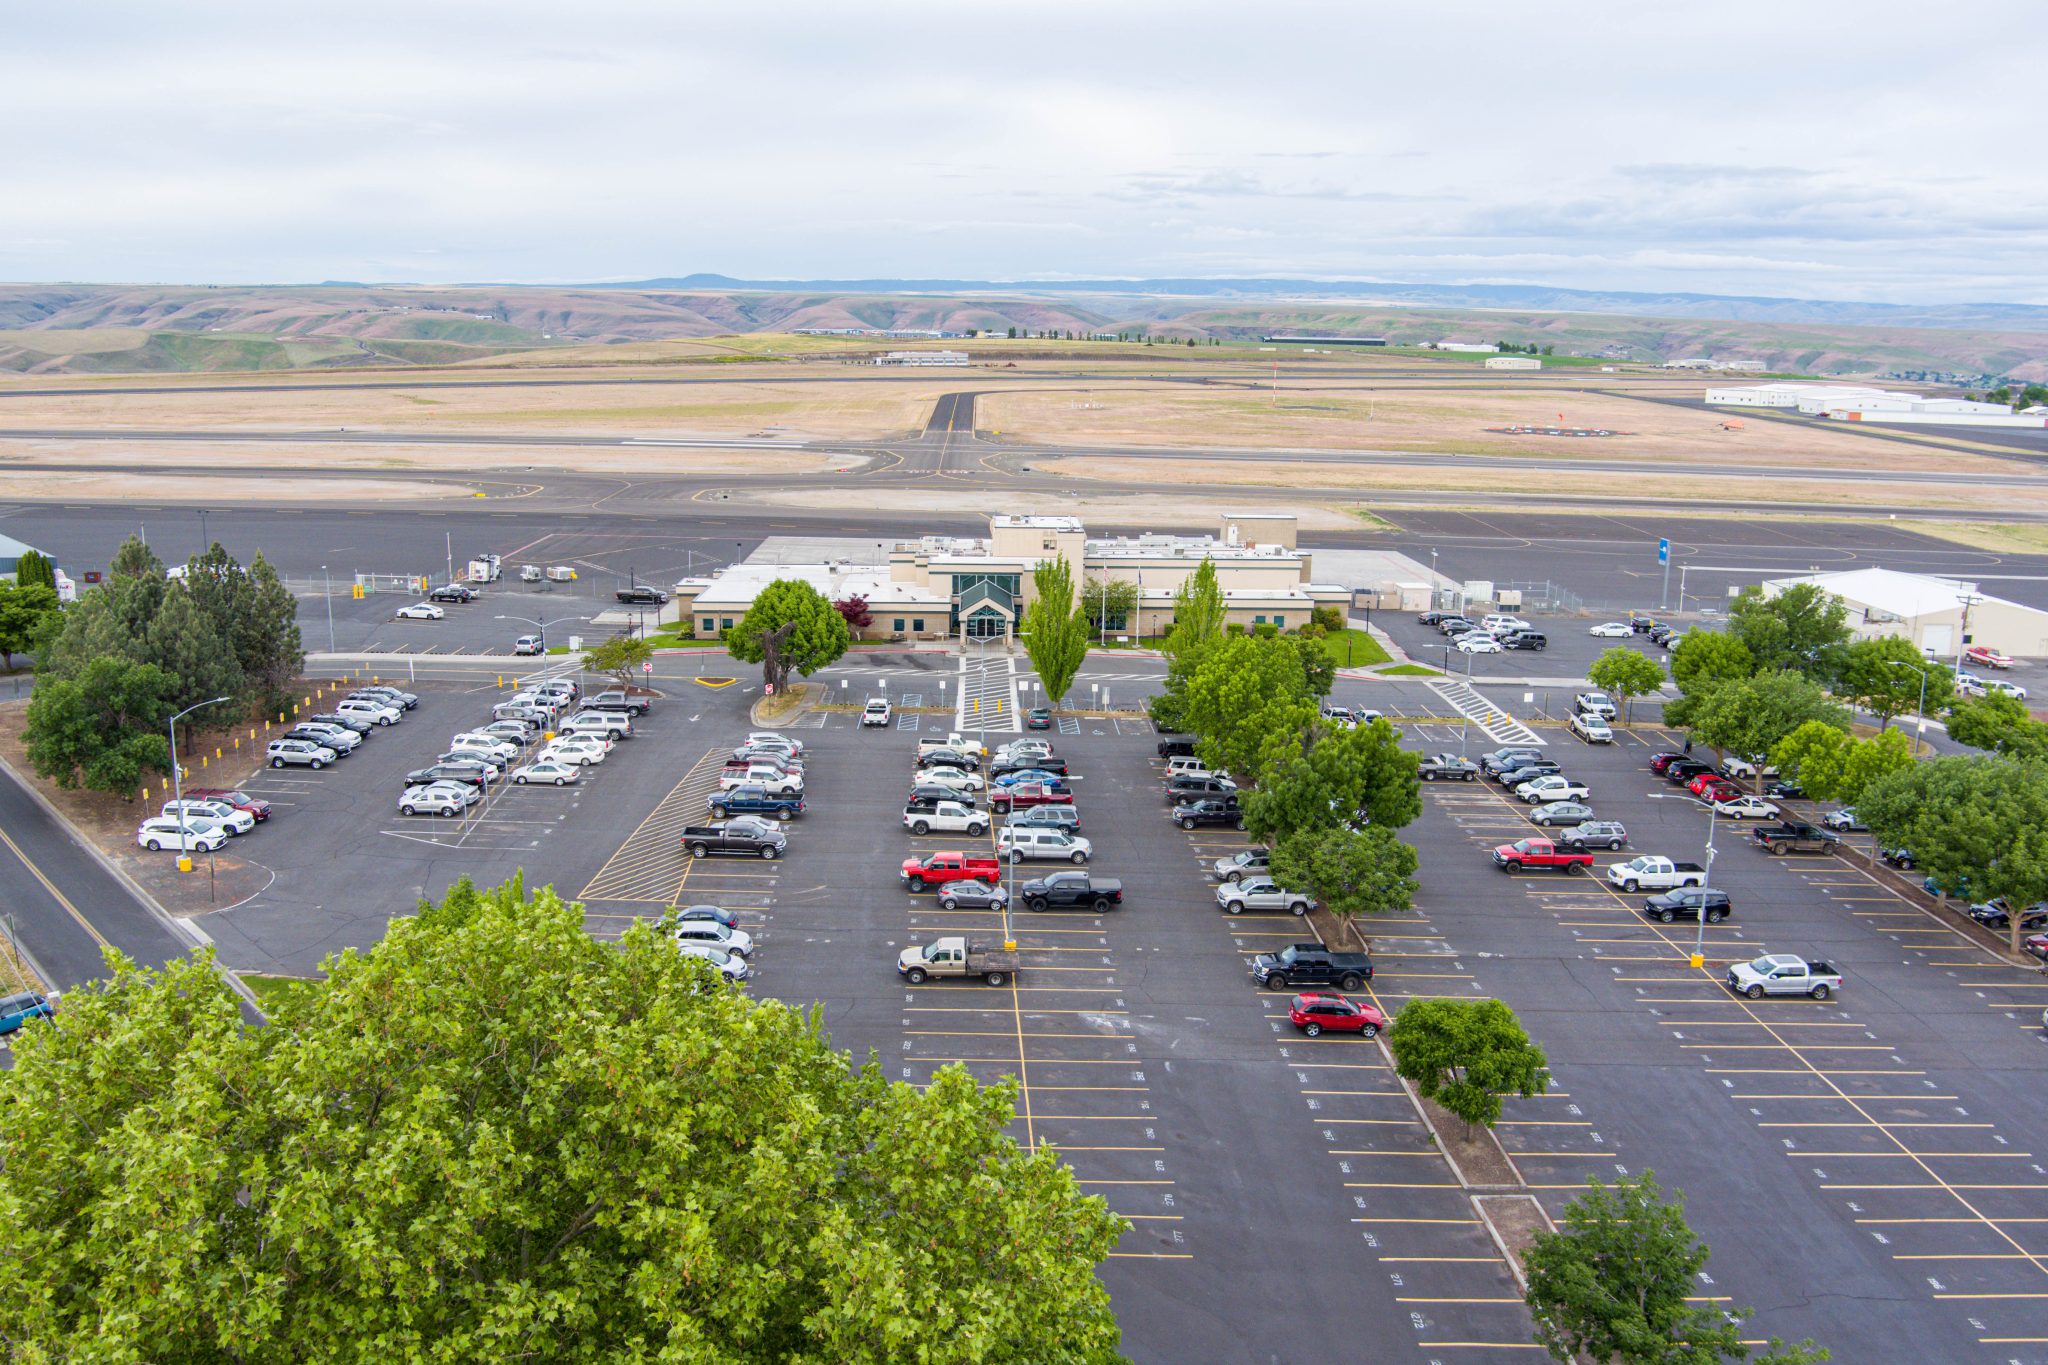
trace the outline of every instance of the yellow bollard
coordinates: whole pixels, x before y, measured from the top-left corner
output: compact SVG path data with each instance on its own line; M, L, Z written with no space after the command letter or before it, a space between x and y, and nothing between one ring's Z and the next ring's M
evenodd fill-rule
M236 737L233 742L233 748L238 752L241 741L241 737Z
M193 859L187 854L181 854L177 861L177 869L182 873L190 873L193 869Z
M498 675L497 674L496 685L501 690L504 686L504 682L502 674Z
M209 765L209 760L206 756L202 755L202 770L206 769Z
M1692 953L1689 958L1690 966L1695 969L1703 968L1704 964L1704 958L1703 954L1697 953Z
M282 724L285 718L284 713L280 711L277 723Z
M223 752L221 748L217 746L214 757L224 757Z

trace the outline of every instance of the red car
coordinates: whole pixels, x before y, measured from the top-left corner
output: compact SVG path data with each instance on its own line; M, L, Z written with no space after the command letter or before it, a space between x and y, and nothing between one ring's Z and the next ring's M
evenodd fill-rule
M1683 753L1667 751L1655 754L1649 761L1649 768L1652 773L1662 775L1671 764L1686 757Z
M1733 788L1734 784L1726 775L1716 771L1709 771L1695 776L1686 784L1689 791L1696 795L1705 796L1708 788L1718 786L1728 786Z
M1070 792L1047 786L1039 782L1024 782L1005 787L999 787L990 793L990 805L993 812L1003 815L1013 809L1023 809L1043 805L1073 805L1073 797Z
M2023 947L2026 952L2048 963L2048 935L2040 934L2028 936L2023 942Z
M1964 657L1970 663L1996 668L2009 668L2013 662L2011 657L1988 647L1982 646L1972 646L1965 650Z
M185 788L182 795L188 799L203 799L223 802L233 808L247 813L259 824L270 818L271 808L268 802L234 789Z
M1715 803L1733 799L1746 793L1735 783L1723 777L1713 776L1693 783L1691 789L1702 799L1710 803Z
M1315 1037L1326 1031L1356 1033L1367 1039L1374 1038L1386 1022L1383 1014L1371 1005L1334 994L1306 993L1294 997L1290 1011L1290 1021L1308 1037Z

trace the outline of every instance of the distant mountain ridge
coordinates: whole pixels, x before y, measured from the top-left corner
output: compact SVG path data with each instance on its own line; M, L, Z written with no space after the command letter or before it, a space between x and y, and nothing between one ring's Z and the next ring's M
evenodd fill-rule
M1879 303L1697 293L1588 290L1538 285L1460 285L1304 279L1170 278L1043 281L986 281L949 279L745 280L713 273L577 286L601 289L774 292L1077 295L1111 298L1227 298L1268 301L1293 299L1458 308L1535 310L1788 323L2048 331L2048 306L1981 302L1933 305Z

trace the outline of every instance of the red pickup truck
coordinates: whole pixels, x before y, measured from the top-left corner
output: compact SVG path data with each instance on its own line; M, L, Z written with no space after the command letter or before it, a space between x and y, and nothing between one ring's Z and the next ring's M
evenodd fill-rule
M1531 869L1559 870L1569 875L1592 867L1595 858L1590 851L1572 851L1560 848L1549 839L1527 838L1512 844L1497 846L1491 854L1496 865L1511 874Z
M899 875L907 888L914 892L956 881L977 880L993 884L1001 878L1001 865L994 856L969 855L956 851L934 853L922 859L912 858L903 861Z

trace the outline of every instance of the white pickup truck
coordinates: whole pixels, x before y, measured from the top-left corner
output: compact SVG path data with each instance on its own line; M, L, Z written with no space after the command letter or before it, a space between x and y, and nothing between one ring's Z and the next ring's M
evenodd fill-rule
M1825 1000L1842 985L1842 978L1829 963L1812 961L1791 954L1766 954L1749 962L1731 964L1726 981L1731 990L1750 999L1759 999L1766 995L1805 995L1817 1000Z
M935 749L956 749L978 760L986 757L987 751L985 745L979 740L956 731L942 739L935 737L921 739L917 746L917 755L921 758L926 753Z
M985 814L960 802L940 800L931 802L915 801L906 809L903 819L905 828L915 834L922 835L935 831L950 833L963 833L978 837L986 833L989 822Z
M1642 889L1667 890L1689 886L1705 886L1707 874L1701 864L1676 862L1665 856L1645 855L1607 867L1605 876L1611 885L1631 893Z

